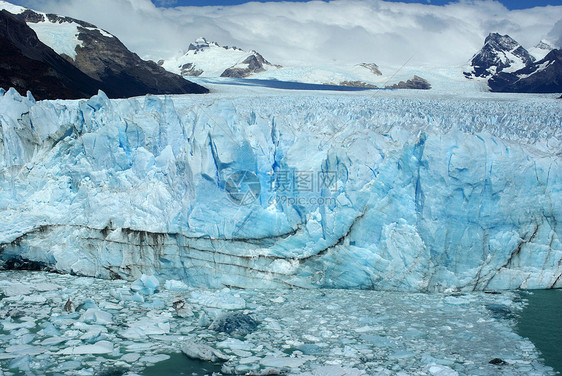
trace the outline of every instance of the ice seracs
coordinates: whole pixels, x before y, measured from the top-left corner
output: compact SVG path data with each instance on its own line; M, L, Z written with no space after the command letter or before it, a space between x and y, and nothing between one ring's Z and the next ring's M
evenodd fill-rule
M141 277L137 291L116 291L119 301L146 301L145 288L154 293L156 284L141 275L153 275L160 282L173 279L197 287L324 288L357 288L410 291L476 290L520 288L556 288L562 285L562 247L556 225L562 215L562 204L557 198L562 180L559 102L552 98L499 96L503 100L441 97L416 98L391 92L386 96L295 93L291 95L215 95L201 98L152 96L112 101L102 93L85 102L39 102L10 90L0 97L0 165L1 173L0 260L6 265L14 265L13 260L28 260L61 272L133 281ZM227 179L238 171L251 171L261 186L260 195L243 207L232 202L225 188ZM231 290L190 293L200 305L221 309L225 306L244 308L246 303ZM295 172L307 172L312 191L289 185Z

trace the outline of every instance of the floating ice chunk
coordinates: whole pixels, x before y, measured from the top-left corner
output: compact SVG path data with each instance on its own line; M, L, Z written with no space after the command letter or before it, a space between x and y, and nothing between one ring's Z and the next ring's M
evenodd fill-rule
M281 296L279 296L279 297L271 299L270 300L275 303L279 303L280 304L285 302L285 299Z
M92 343L98 341L96 340L103 339L99 337L101 336L108 331L101 328L94 328L84 333L80 338L80 339L88 343Z
M217 347L225 349L248 350L253 350L257 348L258 347L254 344L250 342L242 341L238 339L233 338L229 338L225 340L218 343L217 342Z
M182 347L182 352L189 358L215 362L220 361L224 361L229 359L229 357L220 351L209 346L204 344L193 342L187 342Z
M47 338L40 343L41 345L46 346L58 345L59 344L67 341L68 340L67 338L57 337L49 337L51 338Z
M444 299L445 303L449 305L465 305L470 304L472 300L470 297L466 296L449 296Z
M9 365L9 368L13 369L17 369L23 372L29 372L30 370L30 366L31 358L29 355L25 355L25 356L12 360Z
M223 290L214 292L206 291L194 291L190 294L192 299L197 303L207 307L217 308L221 309L230 310L243 309L246 307L246 303L244 299L238 296L232 295L229 289L223 289Z
M140 358L139 362L152 363L156 363L170 359L170 356L165 354L157 354L155 355L151 355Z
M7 286L2 287L3 293L8 297L12 297L16 296L27 295L31 293L32 291L31 287L27 285L18 283L14 283Z
M93 308L95 309L99 309L94 300L90 299L87 299L76 308L77 311L86 310Z
M260 360L260 364L267 367L282 368L288 367L289 368L296 368L302 366L308 359L291 358L287 357L282 357L268 356Z
M43 347L24 344L22 345L15 345L6 347L5 350L6 353L12 353L15 355L35 355L40 354L45 352L47 350Z
M43 329L41 329L38 333L39 335L44 336L58 336L61 334L60 333L51 322L46 322L46 323L42 324Z
M25 328L30 329L35 327L36 326L34 322L28 321L20 323L16 323L11 320L11 318L6 320L0 321L0 325L2 325L4 331L10 331L22 328Z
M311 372L303 373L302 376L359 376L366 375L365 372L355 368L345 368L338 366L324 366L318 368Z
M147 295L151 295L155 293L159 286L159 282L157 278L153 276L142 274L142 276L131 284L131 290Z
M432 364L427 367L427 371L430 375L437 376L458 376L458 373L452 369L446 366L442 365L440 365Z
M167 280L164 285L166 289L171 290L184 290L188 289L188 286L184 282L176 280Z
M121 357L121 360L127 363L133 363L137 361L140 357L141 356L137 353L127 353Z
M108 324L112 322L112 314L95 308L89 308L79 319L84 322L91 323L104 324Z
M91 354L105 354L112 353L114 348L112 343L108 341L100 341L96 343L91 345L83 345L74 347L66 348L58 352L58 354L72 355Z
M133 323L128 329L121 333L123 337L130 339L137 339L142 338L148 335L157 335L166 334L170 332L170 324L160 319L143 318Z

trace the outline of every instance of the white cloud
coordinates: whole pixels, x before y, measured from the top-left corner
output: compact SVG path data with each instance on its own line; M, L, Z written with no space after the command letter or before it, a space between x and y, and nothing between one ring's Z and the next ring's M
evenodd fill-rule
M452 65L464 64L482 45L485 37L489 32L508 33L525 46L530 47L549 34L560 17L562 6L510 11L498 2L490 0L465 0L444 6L397 3L374 0L351 0L313 1L305 3L274 2L268 3L254 3L225 7L193 7L157 8L148 0L19 0L18 3L40 10L67 15L93 23L116 35L132 50L147 58L158 59L175 55L197 37L204 36L219 43L257 50L272 62L284 64L330 63L335 61L348 63L367 62L400 65L413 55L411 64Z

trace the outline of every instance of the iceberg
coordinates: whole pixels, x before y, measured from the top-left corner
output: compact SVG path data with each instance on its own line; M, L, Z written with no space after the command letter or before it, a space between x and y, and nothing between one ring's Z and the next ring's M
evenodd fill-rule
M134 281L145 273L162 281L177 280L193 287L222 288L351 288L408 291L462 291L562 287L562 247L559 222L562 217L562 114L559 103L545 96L498 96L494 99L445 96L412 97L407 94L336 94L246 95L212 94L205 97L177 96L150 96L112 101L102 92L86 101L35 101L32 95L22 96L12 89L0 94L0 264L9 265L38 265L52 270L86 276Z

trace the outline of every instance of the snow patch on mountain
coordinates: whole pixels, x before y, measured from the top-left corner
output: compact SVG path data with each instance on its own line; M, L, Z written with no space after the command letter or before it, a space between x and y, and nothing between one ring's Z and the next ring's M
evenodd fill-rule
M29 12L34 16L25 18L27 25L33 29L40 41L51 48L60 55L65 55L75 61L77 55L76 48L84 45L79 39L80 32L79 28L85 28L89 30L97 30L105 36L110 37L114 37L110 33L86 23L79 23L70 18L45 13L14 5L5 1L0 1L0 10L4 9L11 13L20 15Z
M79 46L82 46L82 42L78 38L80 33L78 29L80 25L74 22L52 22L47 19L43 22L33 23L27 23L36 33L40 41L50 47L60 55L65 55L75 60L77 54L75 49Z

